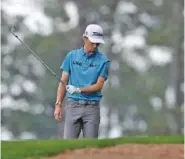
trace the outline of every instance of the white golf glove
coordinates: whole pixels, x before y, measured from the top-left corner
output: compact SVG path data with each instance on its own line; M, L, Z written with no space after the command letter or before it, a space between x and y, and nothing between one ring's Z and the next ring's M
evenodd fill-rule
M77 94L81 93L81 92L80 88L78 88L72 85L67 85L66 88L67 92L69 92L71 94L77 93Z

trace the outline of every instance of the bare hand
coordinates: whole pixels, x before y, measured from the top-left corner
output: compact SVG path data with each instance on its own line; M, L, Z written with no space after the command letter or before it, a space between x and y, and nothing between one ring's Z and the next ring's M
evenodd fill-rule
M55 109L54 114L55 120L60 121L61 121L62 113L62 109L60 104L59 104L55 106Z

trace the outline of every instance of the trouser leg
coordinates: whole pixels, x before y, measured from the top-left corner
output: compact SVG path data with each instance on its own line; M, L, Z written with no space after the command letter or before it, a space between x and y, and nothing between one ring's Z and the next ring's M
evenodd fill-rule
M100 111L99 102L98 104L88 105L87 104L84 108L84 113L82 117L83 121L83 134L84 138L98 138L99 129L100 119Z
M82 122L81 118L82 114L82 108L77 104L73 102L68 102L67 106L66 104L65 112L65 116L64 131L64 139L78 138L80 134L82 127Z

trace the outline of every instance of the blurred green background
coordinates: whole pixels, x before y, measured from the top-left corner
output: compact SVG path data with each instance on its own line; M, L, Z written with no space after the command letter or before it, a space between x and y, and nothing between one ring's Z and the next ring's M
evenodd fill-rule
M70 50L79 48L83 45L82 36L87 25L91 23L96 23L102 26L104 30L106 45L100 45L100 50L111 59L111 69L109 79L106 83L103 90L104 95L101 104L101 116L100 133L99 138L111 138L123 136L144 136L165 135L167 136L184 134L184 46L184 0L94 0L90 1L84 0L73 1L61 0L35 0L31 1L27 0L2 0L1 11L1 140L43 139L46 138L62 138L63 134L63 122L58 123L53 119L53 114L58 82L52 74L9 32L9 28L14 25L16 28L16 33L32 50L36 52L47 65L53 69L60 78L61 74L60 66L66 55Z

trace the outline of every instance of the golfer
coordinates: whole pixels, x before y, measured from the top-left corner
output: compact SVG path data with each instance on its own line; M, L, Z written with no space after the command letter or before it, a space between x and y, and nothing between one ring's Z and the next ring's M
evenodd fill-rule
M99 127L100 121L100 102L102 98L101 90L102 90L104 83L108 79L109 65L109 59L103 54L98 50L98 46L102 43L104 43L103 34L103 29L99 25L95 24L91 24L87 26L83 36L84 45L80 48L75 50L70 51L66 56L60 68L62 72L61 80L67 85L65 86L61 83L59 83L56 100L54 116L57 121L61 121L62 111L62 103L66 93L67 99L67 103L64 108L65 115L64 132L64 139L77 138L79 137L81 130L83 133L83 138L98 138Z

